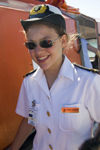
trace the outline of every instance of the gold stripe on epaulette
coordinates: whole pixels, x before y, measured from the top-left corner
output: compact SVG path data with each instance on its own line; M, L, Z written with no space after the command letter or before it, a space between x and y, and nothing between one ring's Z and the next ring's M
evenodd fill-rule
M26 77L36 72L36 68L35 70L33 70L23 76L24 77Z
M80 64L73 63L73 65L82 69L96 73L100 74L98 73L100 73L100 70L93 68L88 68L84 66L78 65Z

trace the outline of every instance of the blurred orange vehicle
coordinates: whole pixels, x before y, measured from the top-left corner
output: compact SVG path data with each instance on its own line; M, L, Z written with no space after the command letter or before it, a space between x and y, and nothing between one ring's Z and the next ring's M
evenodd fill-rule
M12 142L22 118L17 115L16 116L15 110L20 88L23 78L24 75L35 67L34 63L32 62L28 52L26 48L24 46L24 41L25 41L23 32L21 31L23 30L20 24L20 19L22 18L24 19L28 17L28 12L32 6L36 4L45 3L43 0L40 1L36 0L1 0L0 3L0 150L3 150ZM69 6L63 1L58 1L60 2L55 4L53 0L52 1L48 0L47 2L60 7L65 18L67 31L70 34L79 33L79 36L81 32L81 37L79 37L73 44L73 48L72 46L69 50L68 47L64 52L67 57L73 62L80 64L87 67L95 67L100 69L99 64L100 52L99 54L100 46L100 36L99 38L100 32L97 36L98 31L99 33L100 31L100 23L97 24L96 20L92 18L86 16L79 13L79 10ZM94 55L89 58L88 53L88 48L94 52ZM93 40L98 44L95 48L91 43L93 44ZM96 60L95 61L96 55L98 61L96 65L94 65ZM87 34L83 31L87 30ZM21 148L23 149L25 150L25 148ZM86 44L89 43L88 45Z

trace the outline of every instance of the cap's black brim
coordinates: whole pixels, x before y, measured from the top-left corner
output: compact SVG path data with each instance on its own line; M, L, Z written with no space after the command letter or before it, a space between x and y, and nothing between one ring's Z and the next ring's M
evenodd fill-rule
M52 24L58 25L59 26L60 25L64 27L65 28L66 28L65 21L63 17L61 15L57 14L49 14L51 15L41 18L33 18L25 20L20 20L21 23L25 31L27 28L27 27L34 23L39 21L40 22L41 21L48 22Z
M26 27L30 25L31 24L33 24L33 22L36 22L43 19L39 18L34 18L36 19L32 19L22 20L23 19L20 20L21 24L26 31Z

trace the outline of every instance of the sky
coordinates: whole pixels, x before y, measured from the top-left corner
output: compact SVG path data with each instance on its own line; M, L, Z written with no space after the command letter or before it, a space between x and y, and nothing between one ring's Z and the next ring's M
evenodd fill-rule
M76 8L79 8L80 12L81 13L86 15L90 17L97 18L99 18L100 20L100 0L66 0L66 2L67 4Z

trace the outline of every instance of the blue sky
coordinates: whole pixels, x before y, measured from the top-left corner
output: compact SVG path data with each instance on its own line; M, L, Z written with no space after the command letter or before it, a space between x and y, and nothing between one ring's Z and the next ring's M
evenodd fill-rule
M99 18L100 20L100 0L66 0L66 2L67 4L76 8L79 8L81 13L82 13L91 17Z

